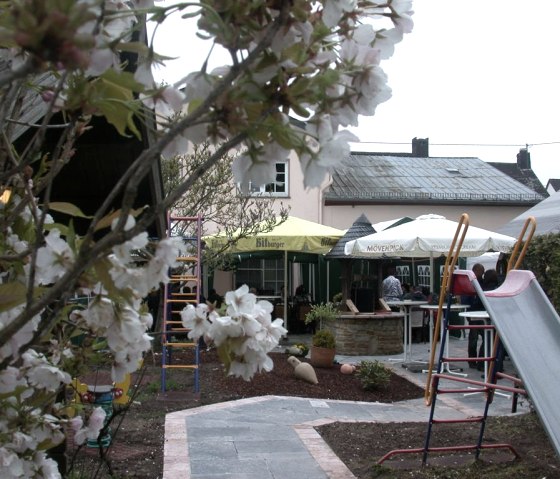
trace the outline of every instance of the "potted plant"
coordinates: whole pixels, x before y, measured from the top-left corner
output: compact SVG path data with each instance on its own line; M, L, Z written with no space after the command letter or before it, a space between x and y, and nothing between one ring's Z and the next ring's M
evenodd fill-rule
M336 293L338 294L333 295L332 301L335 308L339 310L339 311L342 310L342 302L343 296L342 292Z
M336 342L334 334L329 330L325 329L321 329L314 334L312 338L312 343L310 351L310 362L313 367L332 367L336 351Z
M312 343L310 351L310 361L313 366L320 367L331 367L334 360L336 343L334 334L330 330L324 329L328 324L333 322L339 314L338 310L333 303L321 303L312 306L310 311L305 318L305 323L317 327L317 330L312 337Z
M333 303L322 303L311 306L310 312L306 314L305 321L306 325L313 324L318 327L319 330L323 329L325 326L336 319L339 313L338 309L337 309Z

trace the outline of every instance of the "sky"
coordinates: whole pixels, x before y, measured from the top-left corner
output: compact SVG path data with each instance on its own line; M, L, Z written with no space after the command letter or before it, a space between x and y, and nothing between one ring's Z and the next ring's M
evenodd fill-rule
M350 130L360 138L360 143L352 143L352 151L410 152L412 137L429 138L431 156L474 157L493 162L515 162L518 150L528 145L533 169L545 187L550 178L560 178L560 66L558 61L560 44L560 0L417 0L413 2L415 28L396 46L394 55L381 65L389 77L389 85L393 92L392 98L378 107L374 117L360 117L360 125ZM195 39L194 27L186 28L177 21L168 23L158 35L157 51L180 58L155 73L156 78L172 83L188 72L200 68L208 50L206 44ZM176 3L172 0L164 0L166 4Z

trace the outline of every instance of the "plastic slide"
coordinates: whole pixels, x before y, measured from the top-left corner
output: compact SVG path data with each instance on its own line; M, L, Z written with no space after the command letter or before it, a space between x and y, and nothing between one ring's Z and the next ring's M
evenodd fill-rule
M518 372L556 451L560 456L560 317L531 271L511 270L502 285L496 290L482 292L476 280L472 283L480 297L506 349Z

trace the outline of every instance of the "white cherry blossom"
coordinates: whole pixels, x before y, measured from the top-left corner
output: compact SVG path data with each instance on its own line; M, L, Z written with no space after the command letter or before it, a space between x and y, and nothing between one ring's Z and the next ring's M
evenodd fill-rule
M181 318L183 327L189 329L188 338L193 339L203 337L208 333L211 324L218 318L218 314L214 311L211 311L207 304L198 304L196 307L189 303L181 312Z
M95 407L90 415L87 427L83 427L83 418L80 416L76 416L69 421L72 430L75 431L74 436L74 442L79 445L83 444L88 439L93 441L97 440L100 432L103 427L106 416L106 412L100 407Z
M46 246L39 248L37 255L36 268L36 283L46 285L50 284L61 278L72 265L74 261L74 254L67 242L62 239L60 230L54 229L45 237Z
M22 355L23 363L23 367L28 369L26 373L29 384L39 389L44 389L51 392L57 391L61 384L68 384L72 381L69 374L61 370L57 367L49 363L44 355L38 353L31 348Z
M208 335L213 341L216 346L220 346L230 338L237 338L243 336L244 333L242 328L238 321L228 316L221 316L214 320L207 333Z
M171 158L175 156L187 153L189 150L190 145L189 140L183 132L174 137L169 144L166 145L162 152L162 155L167 158Z
M6 394L11 393L18 389L21 391L25 389L28 385L26 380L19 368L9 366L0 372L0 394ZM29 393L27 396L31 393L31 389L27 389Z
M288 161L289 151L277 144L272 143L264 145L254 145L250 147L249 151L235 158L232 166L232 170L236 182L240 184L247 190L249 183L256 186L261 186L274 181L276 173L276 163Z
M324 4L322 16L323 23L329 28L336 26L341 18L343 12L349 12L356 8L356 0L324 0Z

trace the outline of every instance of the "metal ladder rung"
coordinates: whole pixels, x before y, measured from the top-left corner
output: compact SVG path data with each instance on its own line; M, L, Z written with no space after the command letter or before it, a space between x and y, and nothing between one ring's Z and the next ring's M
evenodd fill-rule
M170 316L173 315L179 315L183 312L181 311L185 308L181 308L181 310L174 310L170 311ZM182 303L185 307L190 304L196 305L197 303L193 301L190 301ZM169 323L169 321L165 321L168 323ZM182 304L180 303L175 303L178 304Z
M517 458L521 457L517 451L509 444L501 443L494 444L481 444L480 446L476 444L472 445L452 446L431 447L427 448L399 449L391 451L383 456L376 464L381 464L392 457L398 454L416 454L438 452L468 451L472 450L476 451L484 449L507 449Z
M198 366L196 365L175 365L167 364L162 366L165 369L187 369L198 370Z
M455 357L443 357L444 362L454 363L457 362L487 362L494 361L495 358L492 356L488 357Z
M176 342L177 343L171 342L168 342L164 343L165 348L166 347L187 348L192 348L197 346L197 344L196 343Z
M438 394L448 394L465 393L463 394L472 393L485 393L489 391L490 389L486 387L483 387L479 388L438 388L437 390Z
M437 373L432 376L442 379L446 379L451 381L469 384L476 386L482 387L487 390L489 389L496 390L504 391L521 394L526 394L526 390L519 388L501 385L496 383L486 383L483 381L479 381L466 378L457 377L445 374L437 374ZM470 390L471 392L474 390Z
M446 424L457 423L473 423L480 422L483 420L483 416L475 416L473 417L469 417L461 419L434 419L433 418L432 423L437 424L443 424L448 423Z

